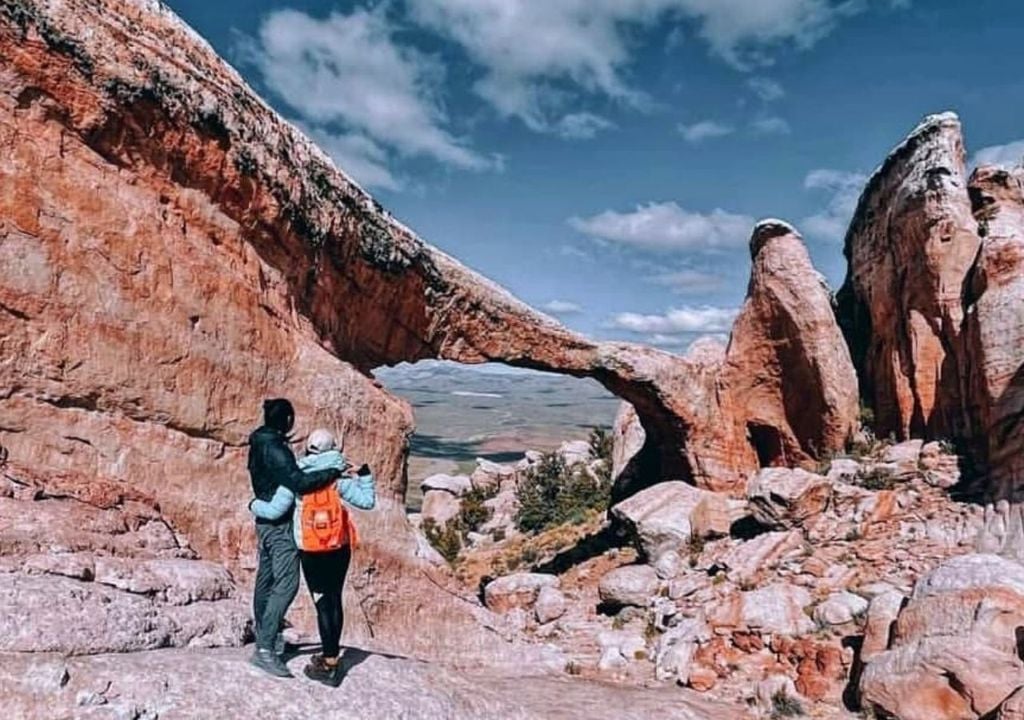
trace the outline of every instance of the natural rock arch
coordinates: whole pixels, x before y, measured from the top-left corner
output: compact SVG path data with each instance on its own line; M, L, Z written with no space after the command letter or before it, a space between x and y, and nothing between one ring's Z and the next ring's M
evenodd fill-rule
M354 586L365 591L360 608L370 638L385 634L411 651L445 652L435 639L406 631L426 605L423 581L399 577L424 571L401 509L405 439L412 427L409 407L372 382L372 367L432 357L470 363L489 361L595 379L634 406L647 433L643 483L678 478L715 489L737 491L758 459L747 438L746 419L755 410L762 422L780 423L798 461L843 445L856 417L856 383L827 302L796 232L778 221L757 226L752 244L756 276L731 345L773 358L769 393L752 405L748 397L762 369L744 366L741 352L683 358L637 345L592 342L561 326L415 236L334 166L317 147L274 113L209 46L160 3L143 0L40 2L22 0L0 6L0 145L11 150L0 157L0 252L11 267L0 284L0 335L5 363L0 368L0 439L16 462L31 463L42 473L74 470L148 494L202 555L244 571L251 556L244 475L245 435L255 422L259 398L280 393L295 398L302 420L338 426L384 480L383 504ZM787 395L825 396L824 437L806 437L789 426ZM818 338L790 343L764 324L764 318L795 317L790 299L811 288L812 322L783 324ZM786 386L775 350L791 346L812 368L813 388ZM445 641L463 647L483 640L451 631ZM467 612L446 614L442 621L461 628ZM457 601L431 592L436 608ZM796 276L778 272L796 258ZM836 348L826 359L813 356L827 346Z

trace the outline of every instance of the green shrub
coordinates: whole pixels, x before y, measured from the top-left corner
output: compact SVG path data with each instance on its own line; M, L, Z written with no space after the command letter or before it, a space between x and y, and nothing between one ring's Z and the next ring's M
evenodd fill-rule
M772 707L771 718L775 720L779 718L784 718L804 716L804 709L802 705L798 700L787 695L784 690L779 689L772 697Z
M458 515L455 520L459 525L464 536L472 531L476 531L492 517L492 510L482 503L492 497L495 493L478 488L473 488L461 497L461 507Z
M547 453L528 472L515 490L520 506L516 519L517 527L524 532L538 532L554 526L566 524L578 524L584 521L590 512L607 508L609 499L610 487L609 473L598 473L596 477L589 472L583 463L567 468L563 457L557 453Z
M442 526L438 525L433 518L424 518L422 526L423 533L432 546L450 563L454 563L462 547L463 537L456 525L454 520Z
M872 491L889 490L894 489L897 483L892 473L882 468L875 468L870 470L863 470L856 475L855 480L855 484Z
M469 533L477 530L491 518L492 510L484 505L484 501L493 497L495 493L474 487L462 497L458 514L442 526L438 525L432 518L425 518L422 525L423 533L434 548L450 563L454 563Z

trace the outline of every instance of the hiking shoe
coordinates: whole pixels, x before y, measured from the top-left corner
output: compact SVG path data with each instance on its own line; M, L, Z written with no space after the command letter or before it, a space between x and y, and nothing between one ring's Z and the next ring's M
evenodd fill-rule
M305 667L303 671L306 676L311 679L331 687L336 688L340 686L342 679L342 673L340 662L336 665L330 666L326 663L321 655L314 655Z
M255 650L249 662L254 666L276 677L289 678L294 677L283 662L280 657L271 650L259 648Z
M274 654L280 656L284 654L286 649L286 644L285 639L283 633L279 632L275 639L274 650Z

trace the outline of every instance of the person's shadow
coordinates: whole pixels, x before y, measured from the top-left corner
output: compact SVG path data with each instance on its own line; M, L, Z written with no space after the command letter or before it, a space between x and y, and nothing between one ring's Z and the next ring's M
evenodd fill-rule
M373 656L377 656L388 659L410 659L403 656L380 652L372 652L354 647L342 647L340 660L341 678L342 684L350 671ZM281 658L286 662L301 656L310 656L321 651L321 645L317 643L304 643L300 644L287 644Z

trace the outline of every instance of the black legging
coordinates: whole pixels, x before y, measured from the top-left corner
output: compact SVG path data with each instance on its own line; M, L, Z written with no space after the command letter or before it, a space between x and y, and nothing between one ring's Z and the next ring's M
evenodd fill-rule
M351 557L351 551L349 545L338 550L321 553L302 552L301 559L303 574L316 606L319 632L324 657L338 657L340 650L340 641L344 620L342 597L343 588Z

